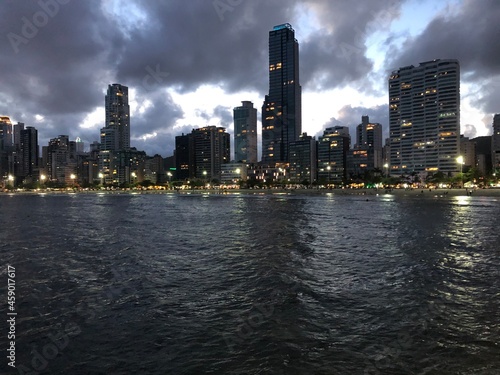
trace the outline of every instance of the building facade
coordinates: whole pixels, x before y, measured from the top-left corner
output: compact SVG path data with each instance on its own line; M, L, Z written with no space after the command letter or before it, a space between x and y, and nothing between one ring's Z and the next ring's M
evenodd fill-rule
M493 120L493 124L492 147L492 167L494 173L500 173L500 114L495 114Z
M289 162L289 146L290 142L297 140L302 131L301 120L301 89L299 77L299 46L295 36L295 32L289 23L276 26L269 33L269 93L265 98L262 109L262 162L269 165L285 162Z
M194 177L195 172L194 163L194 148L193 137L191 133L187 134L183 134L175 137L175 162L176 174L175 178L178 180L186 180L190 178Z
M323 135L318 139L318 181L321 183L326 183L341 184L347 182L347 159L350 148L350 136L348 127L338 126L326 128Z
M13 130L11 121L8 116L0 116L0 175L5 181L12 172L9 167L9 154L13 151L12 136L12 132ZM13 177L11 174L11 178Z
M463 165L466 169L476 167L476 143L463 135L460 135L460 154L463 158Z
M317 147L317 141L314 137L306 135L308 133L303 133L298 140L290 143L290 153L289 172L290 182L299 184L307 182L307 184L311 184L317 180L317 162L318 158Z
M29 126L20 132L21 141L20 152L21 150L22 173L22 177L31 181L32 182L38 179L39 169L39 155L38 134L37 129Z
M349 174L356 176L362 176L375 170L382 171L383 167L382 125L378 123L370 123L368 116L362 116L362 121L356 128L356 142L351 153L350 167Z
M459 166L456 161L459 151L460 123L460 68L457 60L438 60L420 63L418 67L412 66L406 66L392 72L388 80L389 88L390 153L390 174L399 175L424 172L435 172L439 171L450 174L459 171Z
M242 105L233 109L234 127L234 142L235 154L234 159L236 162L249 163L257 163L257 109L253 107L253 103L249 101L242 101Z
M109 85L105 99L105 128L115 130L112 134L113 139L108 143L111 150L125 150L130 148L130 111L128 97L128 87L120 84L116 84Z
M215 179L220 181L221 175L221 165L226 164L230 162L230 136L223 127L207 126L197 129L193 129L191 133L182 135L176 137L175 157L176 167L176 179L181 180L186 180L192 178L202 179L208 182Z
M492 149L492 136L480 136L473 138L469 140L475 144L475 152L476 160L475 165L479 172L483 175L487 175L492 172L493 168L492 163L493 156Z
M230 162L230 136L223 127L209 126L192 130L194 150L194 177L209 181L216 179L220 181L221 173L221 165Z
M123 158L130 149L130 111L128 99L128 87L120 84L116 84L109 85L105 99L105 127L101 129L100 140L99 167L99 172L104 183L113 184L119 184L128 183L131 179L130 174L131 166L126 163Z

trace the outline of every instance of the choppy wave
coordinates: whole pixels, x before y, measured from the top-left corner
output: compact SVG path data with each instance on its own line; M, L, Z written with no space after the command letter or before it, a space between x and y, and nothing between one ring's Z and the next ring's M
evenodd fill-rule
M32 371L50 374L495 374L500 370L500 260L499 202L483 197L438 199L370 197L369 201L353 196L240 196L111 195L0 196L0 251L2 263L17 267L17 363Z

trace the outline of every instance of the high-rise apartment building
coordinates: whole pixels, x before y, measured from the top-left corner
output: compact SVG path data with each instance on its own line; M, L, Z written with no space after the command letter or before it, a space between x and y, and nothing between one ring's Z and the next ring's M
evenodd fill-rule
M43 169L47 176L47 180L63 184L67 181L70 181L71 174L75 172L74 167L77 165L72 165L69 156L69 137L66 135L59 135L59 136L50 140L48 146L42 147L42 153Z
M194 164L194 146L192 133L184 134L175 137L175 147L176 179L181 180L185 180L194 177L195 171Z
M249 163L257 163L257 109L253 107L253 103L249 101L242 101L242 105L233 109L234 125L234 141L235 155L234 159L236 162Z
M197 178L202 179L208 182L214 179L220 180L221 176L221 166L230 162L230 136L223 127L207 126L201 128L195 129L189 134L177 136L176 141L175 157L176 161L176 178L182 180L193 178Z
M302 183L307 182L307 184L311 184L317 180L317 160L318 156L317 151L317 142L315 138L306 134L308 133L303 133L299 138L299 139L290 143L290 164L289 169L290 181L294 183Z
M347 158L350 147L350 136L348 127L340 126L326 128L323 135L318 139L318 180L323 183L325 182L329 183L340 184L347 181Z
M460 169L456 159L459 153L460 121L460 68L457 60L438 60L421 63L418 67L412 66L406 66L392 72L388 81L389 87L390 154L390 173L394 175L410 174L414 172L426 172L431 173L439 171L446 173L456 172Z
M289 161L289 146L290 142L297 140L302 131L301 122L301 88L299 78L299 46L295 36L295 32L289 23L276 26L269 33L269 93L266 97L262 109L262 162L271 165Z
M21 152L22 168L22 175L24 178L33 179L38 177L39 152L38 137L38 133L36 128L28 126L28 127L20 132L21 143L20 148Z
M495 114L493 120L493 124L492 147L492 162L493 172L498 173L500 172L500 114Z
M19 122L17 124L13 125L13 143L17 151L18 150L20 149L21 141L21 131L24 130L26 124Z
M113 129L113 133L110 133L113 139L107 144L110 150L125 150L130 148L130 111L128 99L128 87L118 84L113 84L108 86L107 93L105 97L105 129Z
M7 116L0 116L0 151L5 150L12 146L13 139L12 138L13 127L10 118Z
M192 130L194 150L194 167L195 177L208 180L216 179L220 180L221 165L230 162L230 136L223 127L209 126Z
M119 184L130 181L130 167L123 164L123 152L130 150L130 111L128 99L128 87L120 84L115 84L109 85L105 99L105 127L101 129L101 143L99 157L99 170L104 183L115 183Z
M12 150L12 124L10 118L7 116L0 116L0 178L6 179L8 175L12 172L9 166L9 155Z

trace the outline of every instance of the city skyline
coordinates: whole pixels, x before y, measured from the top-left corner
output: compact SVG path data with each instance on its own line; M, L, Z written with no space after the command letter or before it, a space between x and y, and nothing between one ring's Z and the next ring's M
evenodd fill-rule
M40 146L58 134L67 134L73 139L80 137L87 145L97 140L105 118L102 102L107 84L117 82L130 87L131 145L150 154L172 155L175 135L208 125L223 126L233 134L232 110L243 101L252 101L259 110L267 90L268 31L275 25L290 22L301 45L301 83L303 91L302 131L318 136L327 127L339 125L348 126L352 135L361 115L366 115L384 126L384 138L388 135L388 113L386 79L390 70L438 58L457 58L461 66L461 132L470 137L491 134L493 113L497 113L499 68L496 63L499 50L494 38L500 27L494 22L500 11L496 2L447 1L439 3L407 1L388 3L380 1L364 2L361 7L344 2L282 1L264 2L254 1L226 2L159 2L147 4L132 1L126 11L115 1L86 3L46 0L38 2L7 2L0 13L0 31L2 35L0 62L3 87L0 93L0 114L38 129ZM67 89L70 85L79 88L68 95ZM259 112L257 130L261 129Z

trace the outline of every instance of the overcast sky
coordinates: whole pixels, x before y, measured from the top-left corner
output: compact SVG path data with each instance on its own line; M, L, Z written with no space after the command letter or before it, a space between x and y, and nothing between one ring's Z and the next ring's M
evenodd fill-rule
M0 114L39 129L39 145L46 145L49 139L65 133L72 139L79 137L87 144L99 139L99 129L104 126L104 95L109 83L120 83L129 87L131 110L131 145L150 154L172 155L175 136L201 126L210 125L225 126L232 135L232 109L244 100L253 101L258 113L260 134L260 111L268 86L268 34L274 25L291 22L299 42L300 60L300 79L303 91L303 131L318 136L327 125L346 125L353 129L365 114L384 126L384 136L388 135L387 80L389 72L400 67L439 58L457 58L461 65L461 131L470 137L491 134L492 115L500 110L500 0L415 0L399 1L377 0L170 0L104 0L2 0L0 8Z

